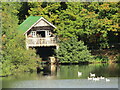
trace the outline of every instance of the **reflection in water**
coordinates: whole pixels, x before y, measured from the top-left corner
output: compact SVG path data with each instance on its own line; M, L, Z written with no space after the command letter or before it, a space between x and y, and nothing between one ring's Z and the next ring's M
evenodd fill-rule
M43 66L43 75L47 75L56 76L57 72L57 68L56 65L47 65Z
M60 77L58 78L65 79L71 79L75 78L73 79L83 78L87 78L88 77L90 73L95 73L97 77L98 76L111 77L117 77L118 75L118 71L119 69L117 64L114 65L114 70L110 68L110 65L106 64L91 64L87 65L61 65L60 67L60 71L56 73L59 73L60 75L59 74ZM78 77L78 71L81 72L82 72L82 76L80 77Z
M3 78L3 87L25 87L29 86L29 84L33 83L37 83L33 86L33 85L29 87L37 87L38 83L39 83L39 86L42 85L41 87L43 87L48 84L53 85L48 87L55 87L56 83L61 84L58 86L63 87L67 87L66 83L69 83L69 86L74 87L89 87L91 85L93 87L97 87L95 86L98 85L99 86L104 84L105 85L108 87L109 85L114 87L117 87L117 78L120 72L118 72L119 70L119 64L90 64L88 65L58 65L60 66L52 65L44 65L44 69L38 75L36 72L32 73L19 73L13 76ZM94 82L90 80L88 80L90 73L95 73L96 77L98 77L102 76L110 79L110 82L108 83L105 82L105 79L98 82L97 82L94 84L93 84ZM82 72L82 74L79 78L78 76L78 72ZM21 85L19 86L14 86L16 85ZM48 81L48 80L52 80L53 81ZM76 82L77 80L77 84L75 84ZM89 85L89 86L86 85L90 84ZM108 85L106 85L107 83ZM49 83L46 83L47 82ZM55 84L52 84L53 83ZM97 84L96 83L99 83ZM24 85L25 83L25 86Z

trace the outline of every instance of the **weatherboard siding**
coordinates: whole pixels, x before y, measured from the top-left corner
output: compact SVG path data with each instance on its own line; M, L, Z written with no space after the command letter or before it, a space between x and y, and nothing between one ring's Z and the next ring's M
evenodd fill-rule
M48 23L43 20L41 20L33 27L45 26L50 26Z

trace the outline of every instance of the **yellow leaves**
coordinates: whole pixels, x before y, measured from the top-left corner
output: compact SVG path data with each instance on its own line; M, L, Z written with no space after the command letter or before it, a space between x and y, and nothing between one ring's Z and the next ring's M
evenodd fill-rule
M108 31L103 30L99 32L103 33L106 33Z
M100 22L101 20L101 24L112 24L112 20L108 20L107 18L103 19L99 19Z
M118 31L116 29L112 29L112 31Z
M93 12L88 12L88 14L92 15L96 13Z
M107 31L111 31L111 28L108 28Z
M99 9L104 10L110 10L109 4L107 3L103 3L105 4L100 5Z
M44 10L40 7L35 10L37 11L42 11Z
M96 12L88 12L86 16L84 17L87 18L94 18L98 16L99 15L94 13Z
M116 37L118 34L119 33L115 33Z
M86 9L82 9L83 12L86 12L88 10Z
M86 15L85 18L95 18L97 16L93 15Z
M15 13L19 13L19 11L18 10L14 10L11 12Z
M120 28L118 24L118 23L114 25L111 26L115 28Z

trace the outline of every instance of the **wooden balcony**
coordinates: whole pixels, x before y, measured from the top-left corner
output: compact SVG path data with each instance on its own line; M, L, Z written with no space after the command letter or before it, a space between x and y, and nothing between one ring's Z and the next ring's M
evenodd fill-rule
M57 38L53 37L48 37L50 38L27 38L26 40L26 44L28 47L32 47L43 46L57 46Z

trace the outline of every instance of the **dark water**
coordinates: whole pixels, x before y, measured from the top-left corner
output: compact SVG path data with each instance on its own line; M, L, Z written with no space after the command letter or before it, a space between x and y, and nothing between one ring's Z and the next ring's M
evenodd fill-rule
M25 72L27 73L17 73L16 75L3 78L2 83L2 87L5 88L118 88L118 77L120 74L119 70L120 66L119 64L90 64L88 65L64 65L54 66L56 65L50 66L44 66L44 71L43 71L38 74L35 72L31 73ZM103 80L100 79L99 81L89 80L87 78L90 74L91 73L95 73L96 77L98 77L102 76L109 79L111 81L107 82L104 78ZM81 76L78 76L78 71L83 73L82 74Z

